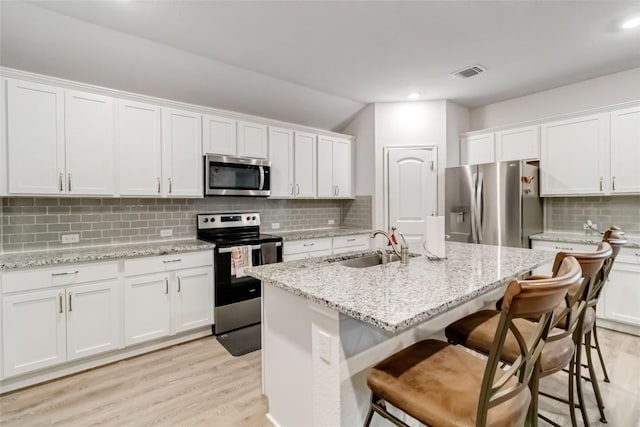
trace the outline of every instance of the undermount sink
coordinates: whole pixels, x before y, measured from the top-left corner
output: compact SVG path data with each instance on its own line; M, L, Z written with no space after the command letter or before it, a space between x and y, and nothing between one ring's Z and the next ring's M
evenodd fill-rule
M376 253L377 254L372 254L346 260L339 262L338 264L348 267L355 268L365 268L374 266L382 264L382 259L380 254ZM388 262L395 262L401 260L397 255L391 255Z

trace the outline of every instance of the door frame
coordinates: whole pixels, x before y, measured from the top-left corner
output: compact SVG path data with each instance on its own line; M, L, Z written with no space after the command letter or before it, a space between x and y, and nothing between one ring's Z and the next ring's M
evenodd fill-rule
M432 151L432 170L434 170L435 177L435 213L437 216L438 208L439 171L438 166L438 149L437 145L398 145L396 146L387 146L383 147L383 222L384 228L387 232L391 233L389 221L390 217L389 194L389 156L390 152L400 150L417 150Z

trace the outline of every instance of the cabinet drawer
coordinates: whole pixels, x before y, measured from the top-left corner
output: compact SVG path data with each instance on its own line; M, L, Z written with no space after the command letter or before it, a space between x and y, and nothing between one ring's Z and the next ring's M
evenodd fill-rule
M51 267L36 268L5 272L2 275L2 292L4 293L33 290L37 289L70 285L95 281L112 279L118 277L118 261L108 262L84 264L68 264Z
M365 249L369 248L370 244L370 239L368 235L351 235L349 236L339 236L333 238L333 246L334 252L336 249L357 248L361 248Z
M332 246L332 238L324 238L322 239L315 239L303 240L288 242L284 242L283 255L288 255L300 253L331 250Z
M124 263L124 276L130 276L176 270L195 267L208 266L213 264L213 252L210 250L191 253L180 253L169 255L149 257L125 260Z
M616 268L617 264L621 263L640 266L640 248L621 248L619 253L614 264L613 268Z
M549 250L557 252L563 251L564 252L594 252L597 248L597 244L583 244L560 242L547 241L543 241L534 240L532 243L532 249L536 249Z

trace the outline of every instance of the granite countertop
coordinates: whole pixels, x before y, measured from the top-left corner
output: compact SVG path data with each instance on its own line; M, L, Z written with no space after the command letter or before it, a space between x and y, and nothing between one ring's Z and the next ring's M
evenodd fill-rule
M170 254L210 249L215 248L214 244L195 239L188 240L167 241L152 243L120 245L54 250L33 252L11 253L0 255L0 270L32 267L79 262L96 261L145 256Z
M587 234L549 232L545 232L539 234L531 235L530 238L532 240L547 241L582 244L596 244L603 240L601 236L597 234L585 235ZM632 248L640 248L640 237L634 237L627 237L628 242L625 247Z
M431 261L424 256L411 258L408 266L402 266L398 261L385 267L353 268L340 265L336 261L360 256L356 254L311 259L268 265L247 269L248 274L272 285L390 332L398 332L432 317L466 301L501 286L514 277L552 260L554 255L548 251L446 242L447 260Z
M285 231L272 233L270 230L268 234L273 234L282 237L284 242L299 240L321 238L326 238L362 234L370 234L374 229L348 228L325 228L323 229L317 229L294 231Z

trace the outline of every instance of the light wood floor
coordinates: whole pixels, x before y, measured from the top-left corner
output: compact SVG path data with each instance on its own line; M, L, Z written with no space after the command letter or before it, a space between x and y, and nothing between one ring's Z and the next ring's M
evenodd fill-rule
M265 419L266 405L261 396L260 351L236 358L230 356L211 336L202 339L124 361L16 392L0 397L0 423L4 426L40 426L47 425L80 426L98 425L119 426L134 425L182 426L197 425L218 426L267 427L272 425ZM607 427L639 427L640 411L640 338L602 329L600 335L611 380L609 384L601 382L608 420ZM540 406L544 413L563 425L570 425L567 409L565 405L541 398ZM566 374L559 373L544 380L541 387L547 391L566 395ZM587 384L586 393L591 426L601 426L595 400Z

